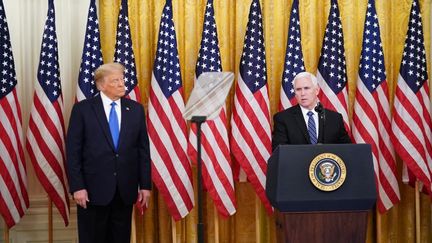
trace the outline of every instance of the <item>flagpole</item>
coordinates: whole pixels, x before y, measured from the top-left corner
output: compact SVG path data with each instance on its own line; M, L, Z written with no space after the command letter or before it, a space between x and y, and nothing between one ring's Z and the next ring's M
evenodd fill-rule
M131 234L130 243L134 243L138 242L136 240L136 233L137 235L136 228L136 214L138 213L135 206L133 206L132 216L131 223Z
M198 239L198 243L204 243L204 228L203 217L202 196L202 171L201 150L201 126L206 120L206 116L193 116L191 120L191 122L196 124L197 126L197 167L198 173L197 173L198 195L198 221L197 225Z
M172 243L177 243L177 235L176 224L175 220L171 217L170 216L171 220L171 225L172 231L171 229L172 239Z
M415 219L416 223L415 227L416 233L416 243L420 243L421 238L420 219L420 201L419 182L420 181L416 180L415 185Z
M9 229L7 225L5 225L4 232L4 241L5 243L9 243Z
M377 207L375 207L376 223L376 231L377 239L377 243L381 243L382 241L381 239L382 235L381 231L382 221L381 216Z
M49 243L53 243L53 217L52 206L52 202L51 198L48 198L48 241Z
M214 211L213 209L214 215L214 221L215 237L215 242L220 242L219 231L219 216L218 211L215 204L214 205Z
M260 205L258 197L255 197L255 219L256 235L256 239L257 241L262 238L262 234L260 224L260 217L261 219L260 212Z

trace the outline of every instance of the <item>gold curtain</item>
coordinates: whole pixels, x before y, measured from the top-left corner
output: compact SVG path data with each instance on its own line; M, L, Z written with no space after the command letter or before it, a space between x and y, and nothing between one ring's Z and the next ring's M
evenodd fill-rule
M274 217L267 215L251 187L248 183L236 183L237 214L227 219L219 217L210 198L206 196L204 200L205 236L206 242L275 242ZM140 88L144 106L147 107L148 95L161 15L165 0L129 0L129 15ZM277 111L284 61L289 19L292 0L261 0L263 14L270 101L272 115ZM206 0L173 0L174 17L186 101L193 86L195 67L201 36ZM391 92L391 105L398 75L412 0L375 0L381 31L388 80ZM173 223L162 199L154 188L151 205L143 217L135 216L136 242L196 242L197 206L185 219ZM251 0L215 0L214 6L221 53L223 70L237 73L240 59ZM414 189L400 183L402 201L385 214L371 213L368 228L368 242L416 242L416 210ZM338 0L342 21L348 72L350 115L353 107L367 0ZM306 69L311 72L316 73L326 23L328 17L330 0L300 0L300 17L303 49ZM99 0L99 17L103 52L105 62L113 60L116 28L120 0ZM420 224L420 242L432 242L431 211L430 199L423 195L419 198ZM429 0L420 0L421 6L428 63L428 70L430 70L430 34L431 4ZM233 93L232 89L227 102L227 111L230 116ZM401 161L398 161L400 179Z

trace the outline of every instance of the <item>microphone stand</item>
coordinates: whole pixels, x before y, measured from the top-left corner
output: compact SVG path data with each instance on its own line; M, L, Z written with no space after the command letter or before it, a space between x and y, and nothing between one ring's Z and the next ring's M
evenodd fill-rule
M326 119L325 110L323 106L320 102L318 102L316 108L315 106L315 111L318 113L321 118L322 122L322 144L325 144L325 125Z
M198 194L198 220L197 227L198 239L198 243L204 243L204 228L203 217L202 196L202 171L201 150L201 126L206 120L206 116L194 116L191 118L191 122L196 124L197 126L197 172Z

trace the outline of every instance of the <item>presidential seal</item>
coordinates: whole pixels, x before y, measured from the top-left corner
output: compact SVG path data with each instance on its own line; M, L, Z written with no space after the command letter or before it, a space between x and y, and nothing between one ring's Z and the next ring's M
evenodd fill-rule
M347 172L346 167L342 159L336 155L331 153L323 153L316 156L312 161L309 167L309 177L313 185L317 188L323 191L333 191L339 188L345 181Z

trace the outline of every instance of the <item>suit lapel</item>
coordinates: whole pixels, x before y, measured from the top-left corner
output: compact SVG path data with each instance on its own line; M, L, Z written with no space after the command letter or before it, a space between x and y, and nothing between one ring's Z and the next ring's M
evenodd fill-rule
M297 105L295 111L295 116L297 124L305 138L305 142L306 140L308 144L309 142L310 144L310 140L309 135L307 129L306 123L305 121L299 105Z
M114 149L114 145L112 139L111 133L109 127L108 121L105 113L101 96L100 95L94 98L93 106L93 109L95 113L97 119L109 144L110 144L113 149Z
M120 147L124 138L124 134L127 134L126 130L130 127L127 122L132 120L128 117L131 115L130 109L131 109L127 102L125 98L121 98L121 126L120 130L118 147Z
M323 138L324 126L323 115L322 113L318 115L319 120L318 123L319 128L318 131L319 132L318 137L318 143L323 143ZM324 110L323 112L325 112Z

